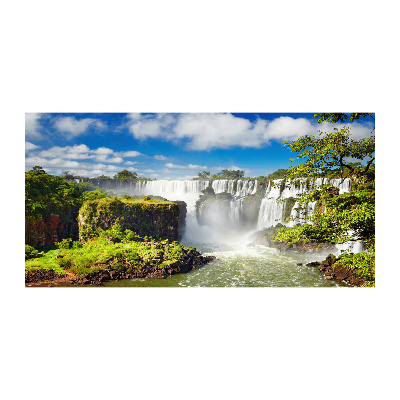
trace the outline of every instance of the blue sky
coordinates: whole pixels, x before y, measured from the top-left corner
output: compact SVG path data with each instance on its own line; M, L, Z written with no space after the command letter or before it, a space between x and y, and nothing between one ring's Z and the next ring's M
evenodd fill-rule
M25 148L25 166L26 171L37 165L43 167L47 173L59 175L68 170L77 175L92 177L102 175L113 176L119 171L127 169L152 179L190 179L196 176L198 171L208 170L215 173L225 169L240 169L245 171L245 176L254 177L268 174L280 168L287 168L294 164L288 160L294 156L281 142L292 141L305 134L315 134L319 130L327 132L332 130L333 125L327 123L319 124L312 117L313 113L306 114L286 113L192 113L188 114L112 113L26 113ZM350 127L353 138L357 139L370 136L374 124L370 118L345 124Z

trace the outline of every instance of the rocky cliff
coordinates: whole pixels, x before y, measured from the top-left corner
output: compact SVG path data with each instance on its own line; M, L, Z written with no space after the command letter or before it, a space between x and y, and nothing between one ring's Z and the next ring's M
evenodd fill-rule
M122 229L129 229L143 237L147 236L151 236L155 238L168 239L176 241L179 239L179 232L183 230L184 222L179 223L181 214L182 221L185 216L186 206L184 202L172 202L159 200L143 199L128 199L112 197L102 199L86 201L81 208L79 212L79 240L86 240L95 237L102 231L110 228L118 221Z
M25 243L31 246L37 247L53 246L55 242L58 242L66 238L71 238L74 240L78 240L78 230L77 217L78 213L77 212L72 215L65 215L61 216L52 214L41 219L25 218Z

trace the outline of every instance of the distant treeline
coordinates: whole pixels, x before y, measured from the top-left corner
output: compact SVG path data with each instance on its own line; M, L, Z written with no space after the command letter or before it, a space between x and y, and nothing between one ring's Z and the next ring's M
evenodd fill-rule
M198 172L198 176L192 179L197 180L203 180L234 179L245 179L243 180L255 179L259 181L259 183L265 183L269 180L286 179L289 169L279 169L266 176L259 176L255 178L244 177L244 171L240 170L222 170L221 172L211 175L210 171L206 171ZM333 178L340 178L343 174L343 170L339 168L335 168L327 171L324 173L310 175L304 177L312 177L316 178L320 177ZM363 168L360 162L354 163L347 163L354 168L354 177L357 177ZM375 164L372 164L367 173L369 180L374 179L375 173Z
M146 180L152 180L152 179L144 177L139 177L136 172L132 172L128 170L124 170L119 172L112 178L109 176L102 175L97 177L91 178L75 175L68 171L63 172L62 177L63 179L70 180L81 179L79 180L98 179L125 179Z

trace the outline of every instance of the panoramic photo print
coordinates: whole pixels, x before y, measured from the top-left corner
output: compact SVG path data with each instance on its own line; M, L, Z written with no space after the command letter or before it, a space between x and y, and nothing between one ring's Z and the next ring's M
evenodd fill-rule
M330 287L375 287L375 113L321 113L25 113L25 287Z

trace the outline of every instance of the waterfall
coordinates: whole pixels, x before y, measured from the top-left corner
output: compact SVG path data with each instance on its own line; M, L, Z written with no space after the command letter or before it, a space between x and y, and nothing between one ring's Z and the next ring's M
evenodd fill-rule
M246 180L213 180L211 186L215 192L215 193L219 193L226 192L231 194L235 197L244 197L255 193L257 189L257 180L252 181Z
M240 180L167 180L143 181L133 180L112 182L113 187L128 193L133 196L145 196L149 195L160 196L172 201L183 200L187 205L187 211L185 236L190 242L209 241L219 241L221 234L210 226L199 226L196 215L196 202L206 187L212 187L216 194L226 192L233 196L230 205L227 224L228 229L233 230L241 226L243 211L243 201L246 197L257 193L257 180ZM257 229L259 230L275 226L279 223L291 227L299 223L307 223L312 224L311 217L316 211L316 202L310 202L299 207L298 201L296 201L290 213L290 221L284 221L287 205L287 199L296 199L314 189L328 184L339 189L339 194L351 192L351 180L347 178L342 183L340 179L318 178L311 180L302 178L291 181L284 181L280 179L269 181L258 212ZM349 249L355 252L363 251L363 245L361 241L354 241L341 245L337 245L338 249ZM105 182L96 182L98 186L110 183Z
M295 210L300 207L296 200L290 215L291 220L288 222L283 221L285 213L285 202L281 201L291 198L296 198L311 191L312 189L320 187L326 184L339 188L339 194L351 191L351 180L347 177L341 184L341 179L318 178L313 181L311 180L308 182L306 178L301 178L294 181L286 181L282 190L283 183L282 179L273 180L272 185L270 183L262 200L259 213L257 227L259 229L264 229L272 226L276 226L279 223L291 227L299 223L312 223L310 219L314 213L316 208L316 202L311 202L302 206L300 210Z

